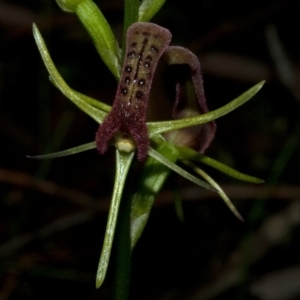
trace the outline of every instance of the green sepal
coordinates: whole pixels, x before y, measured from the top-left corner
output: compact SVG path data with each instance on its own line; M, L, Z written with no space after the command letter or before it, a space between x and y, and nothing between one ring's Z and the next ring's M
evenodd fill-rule
M196 184L198 184L197 185L215 192L219 191L213 187L205 182L199 179L186 171L174 163L169 160L164 156L159 153L150 147L149 147L148 151L148 155L149 155L154 158L158 161L177 173L183 177ZM169 147L173 147L170 145L169 143Z
M177 186L173 188L173 195L175 211L178 218L181 222L184 222L184 215L182 199L181 197L178 189Z
M124 3L124 17L123 36L123 41L122 45L123 51L122 50L123 58L124 58L126 47L126 36L129 25L130 26L134 23L138 22L138 15L139 9L140 3L139 5L139 0L125 0Z
M96 145L95 141L88 143L65 150L60 151L48 154L32 156L27 155L28 158L37 159L48 159L62 157L72 155L86 151L97 148L96 147Z
M100 10L92 0L56 0L58 4L63 10L76 13L77 16L84 26L92 39L95 46L100 56L109 69L118 80L120 76L121 64L121 59L119 46L110 26Z
M229 103L216 110L194 117L192 117L176 120L171 121L155 122L148 122L147 124L149 131L151 137L157 134L188 127L203 124L211 121L221 117L225 115L234 110L248 101L261 89L265 81L261 81L261 82L257 84Z
M112 200L110 207L106 229L103 246L98 266L96 278L96 288L99 288L102 284L105 278L107 270L111 252L116 225L118 212L121 199L127 175L133 158L135 153L134 152L128 153L121 152L118 150L116 150L116 170L114 186Z
M85 96L71 89L66 83L59 73L55 66L53 62L43 39L36 25L33 23L33 34L40 53L46 67L49 73L51 82L70 100L82 110L95 120L97 123L102 123L107 114L107 113L91 105L87 100L89 97Z
M231 201L223 190L216 181L212 178L205 172L197 166L194 164L188 161L183 161L183 163L190 167L198 174L202 177L212 186L216 189L217 189L220 196L228 207L232 212L240 221L244 221L243 217L241 215L235 207Z
M143 0L141 4L139 10L139 21L142 22L147 22L151 20L154 16L161 8L165 2L165 0Z
M218 161L211 158L192 149L182 146L175 146L179 154L179 158L177 159L184 160L191 160L199 162L205 164L218 170L228 175L229 176L239 180L247 182L252 183L260 184L264 182L264 180L245 174L238 171Z

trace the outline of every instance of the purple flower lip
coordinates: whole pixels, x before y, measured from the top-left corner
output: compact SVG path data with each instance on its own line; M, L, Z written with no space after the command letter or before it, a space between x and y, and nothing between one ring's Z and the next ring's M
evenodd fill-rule
M161 56L168 46L171 40L171 33L166 29L153 23L139 22L129 26L127 33L126 53L119 83L111 111L97 131L96 136L96 143L98 151L102 154L106 151L108 143L115 133L119 131L132 137L136 143L137 151L137 156L140 161L145 159L147 155L149 144L148 130L146 124L146 113L149 95L155 70L158 62Z

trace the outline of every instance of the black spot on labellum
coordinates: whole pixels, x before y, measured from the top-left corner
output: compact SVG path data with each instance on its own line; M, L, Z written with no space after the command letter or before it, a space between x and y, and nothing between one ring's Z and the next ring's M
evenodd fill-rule
M145 84L145 80L144 79L140 79L138 82L139 87L140 86L144 86Z
M147 75L147 78L151 78L152 75L150 71Z
M145 45L149 42L148 38L145 38L143 41L143 45Z
M152 45L150 49L154 52L158 53L157 52L159 51L158 48L153 45Z
M132 51L128 53L127 56L129 58L135 58L136 56L136 52L134 51Z
M124 95L126 95L128 91L127 88L121 88L121 93Z
M152 56L148 55L145 59L147 61L152 61Z
M136 99L141 99L143 97L143 93L141 91L137 91L135 95Z
M128 85L130 84L131 80L131 78L127 76L126 75L124 82L125 80L125 84Z
M137 46L137 42L133 42L131 45L132 48L133 46L133 48Z
M132 67L131 66L127 66L126 65L125 70L127 73L131 73L132 71Z

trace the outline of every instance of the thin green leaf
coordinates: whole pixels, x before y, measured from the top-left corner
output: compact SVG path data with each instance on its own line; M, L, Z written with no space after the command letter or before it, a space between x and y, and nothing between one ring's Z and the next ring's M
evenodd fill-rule
M194 117L186 118L177 120L160 122L148 122L147 124L150 135L150 137L153 135L183 128L191 126L198 125L212 121L225 115L242 105L253 97L262 87L265 81L261 81L261 82L257 84L241 95L226 105L220 108L210 112Z
M78 146L65 150L60 151L48 154L43 155L29 156L30 155L26 156L29 158L36 159L46 159L55 158L72 155L75 154L96 148L96 144L94 140L93 142L88 143Z
M200 186L215 192L218 192L218 190L213 187L205 182L197 178L178 166L166 158L150 147L149 146L148 154L157 160L161 163L165 165L169 168L177 173L183 177Z
M192 163L188 161L183 161L186 165L191 167L194 171L204 178L208 183L216 189L218 190L220 196L228 207L239 220L244 221L243 217L240 214L235 207L226 194L223 190L217 183L216 181L211 178L208 174L198 167Z
M259 184L264 182L263 180L249 175L245 174L233 169L226 165L220 162L200 153L192 149L182 146L175 146L178 151L180 160L193 160L198 162L203 163L220 171L232 177L242 181Z
M44 41L38 29L34 23L33 25L33 34L37 45L45 65L51 77L51 80L54 85L69 99L82 110L94 119L97 123L102 123L106 115L106 113L92 106L86 102L86 98L82 98L81 94L79 94L75 91L70 88L65 82L57 70L51 58Z
M144 0L140 6L139 11L139 21L142 22L147 22L151 20L154 16L161 8L165 2L165 0Z
M134 152L128 153L121 152L118 150L116 150L116 171L114 187L111 205L110 207L103 247L102 250L99 262L96 279L96 288L99 288L102 284L105 278L109 261L113 240L119 208L120 202L128 171L135 153Z

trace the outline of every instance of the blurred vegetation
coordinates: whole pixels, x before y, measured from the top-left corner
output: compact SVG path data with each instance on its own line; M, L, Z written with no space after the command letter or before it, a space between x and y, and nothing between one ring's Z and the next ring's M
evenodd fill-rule
M158 198L143 236L134 249L131 299L299 299L300 264L298 239L300 234L299 171L300 52L295 29L299 27L298 1L198 1L197 6L184 4L179 0L168 1L153 21L169 29L173 35L172 44L185 46L198 55L201 62L208 105L211 110L225 104L262 79L268 82L255 98L244 106L217 121L217 135L206 154L241 171L267 180L263 186L244 185L219 173L210 172L231 198L245 219L244 224L237 220L217 196L173 175ZM94 287L94 277L102 244L114 176L114 155L112 150L102 157L95 151L53 160L38 161L26 159L26 154L39 154L75 146L92 140L98 125L64 98L51 84L33 39L31 29L33 21L38 25L46 41L56 66L70 86L83 93L111 104L117 87L113 76L101 61L88 36L75 16L63 13L54 1L48 0L26 2L13 0L0 2L0 123L1 145L0 176L0 299L52 299L56 296L80 299L110 299L113 261L104 285L98 291ZM97 0L120 42L122 38L123 0ZM185 220L182 224L176 217L173 201L173 186L177 186L184 203ZM145 260L145 253L151 253L152 260Z

